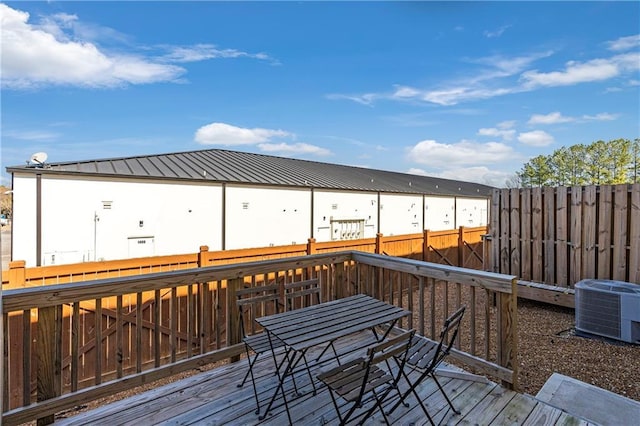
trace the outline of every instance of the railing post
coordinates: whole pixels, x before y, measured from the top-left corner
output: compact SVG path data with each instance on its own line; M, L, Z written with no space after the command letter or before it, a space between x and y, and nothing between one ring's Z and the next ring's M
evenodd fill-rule
M61 372L62 358L61 337L62 321L62 306L52 306L38 309L37 336L37 347L36 351L37 361L37 401L41 402L61 395ZM46 425L54 422L54 414L37 419L37 425Z
M502 381L503 386L516 390L518 387L518 362L517 358L518 350L518 335L517 292L517 278L511 279L511 293L499 293L499 302L497 321L497 326L499 335L498 340L497 356L499 365L513 371L511 383Z
M26 263L23 259L18 261L13 261L9 263L9 282L8 288L26 287L26 269L25 267Z

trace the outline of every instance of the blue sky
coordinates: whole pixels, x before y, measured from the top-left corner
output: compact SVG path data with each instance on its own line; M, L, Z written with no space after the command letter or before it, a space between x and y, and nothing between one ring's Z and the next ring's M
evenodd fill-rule
M2 25L1 102L2 184L9 184L6 166L24 164L34 152L45 151L50 162L116 157L219 148L458 179L501 186L530 158L578 143L640 137L640 2L80 2L0 2Z

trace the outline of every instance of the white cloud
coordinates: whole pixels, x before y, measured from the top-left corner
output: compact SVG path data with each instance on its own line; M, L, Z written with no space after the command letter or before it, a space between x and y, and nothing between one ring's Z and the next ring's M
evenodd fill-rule
M608 47L610 50L617 51L628 50L633 48L640 47L640 34L634 35L620 38L616 40L607 42Z
M527 124L532 125L545 125L575 122L579 123L589 121L614 121L619 115L607 113L599 113L595 115L584 115L580 117L575 117L565 116L558 112L553 112L548 114L533 114Z
M627 72L632 72L640 70L640 52L634 52L615 56L607 59L595 59L584 62L571 61L567 62L564 70L544 73L533 70L524 72L521 77L521 81L524 87L531 89L539 87L547 87L573 85L577 84L607 80Z
M507 29L511 27L511 25L505 25L493 31L485 30L483 33L484 36L488 38L493 38L500 37Z
M476 134L483 136L496 137L502 138L504 140L513 140L516 132L513 128L517 122L514 121L504 121L497 124L495 128L480 128Z
M1 66L2 86L10 88L30 88L45 85L70 85L88 87L113 87L125 84L134 84L173 81L186 71L182 68L174 65L155 63L144 58L124 55L110 55L103 52L93 43L80 41L72 41L62 35L62 29L53 30L53 23L39 28L28 23L30 14L0 4L0 11L2 43L2 62ZM58 21L72 22L75 16L58 16ZM47 27L52 32L46 32Z
M528 122L529 125L544 124L552 124L565 123L575 121L575 118L563 116L560 112L553 112L545 115L543 114L533 114Z
M319 156L328 156L332 154L330 150L306 143L293 143L295 144L280 143L274 144L268 143L257 144L261 151L271 153L279 153L283 155L308 154Z
M273 63L279 63L266 54L262 53L253 54L233 49L220 49L211 44L197 44L193 46L168 46L169 53L160 58L164 61L171 62L181 62L179 63L201 61L210 59L225 58L239 58L243 57L270 61Z
M238 127L223 123L215 122L198 128L193 139L197 142L204 145L222 145L226 146L249 145L270 142L273 137L289 137L293 136L291 133L281 130L258 128L251 129Z
M535 131L520 133L517 140L524 144L529 146L540 147L548 146L554 142L554 138L549 134L543 131L539 130L535 130Z
M583 120L596 121L612 121L617 119L619 115L615 114L605 113L600 113L593 116L589 115L583 115L582 118Z
M369 93L368 94L356 95L332 94L325 95L327 99L336 100L350 100L354 102L359 103L363 105L371 106L374 102L376 100L382 97L381 95Z
M477 183L501 188L506 186L506 182L514 174L496 170L490 170L489 168L481 166L470 167L450 169L436 173L431 173L419 168L410 168L407 173L416 175L436 177Z
M49 132L45 131L31 130L29 131L5 131L4 134L5 137L21 140L33 142L34 141L45 142L57 140L61 136L57 133Z
M474 166L472 165L498 163L510 160L513 154L512 148L507 145L498 142L478 143L470 141L463 141L452 144L447 144L439 143L434 140L423 140L408 150L408 158L415 163L422 164L435 168L440 169L451 167Z

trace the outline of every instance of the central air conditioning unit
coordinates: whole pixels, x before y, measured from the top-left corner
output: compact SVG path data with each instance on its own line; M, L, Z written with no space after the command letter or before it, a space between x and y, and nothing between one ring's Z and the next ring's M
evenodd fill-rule
M576 330L630 343L640 343L640 285L631 283L611 280L588 279L575 283L575 302Z

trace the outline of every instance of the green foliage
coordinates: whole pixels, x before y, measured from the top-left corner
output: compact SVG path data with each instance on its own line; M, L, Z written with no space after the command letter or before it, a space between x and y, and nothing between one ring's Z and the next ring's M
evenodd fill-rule
M599 140L587 145L580 144L555 150L551 155L546 156L542 155L532 158L517 174L521 187L564 186L602 185L609 184L636 183L640 181L640 138L633 141L625 139L616 139L607 142Z

